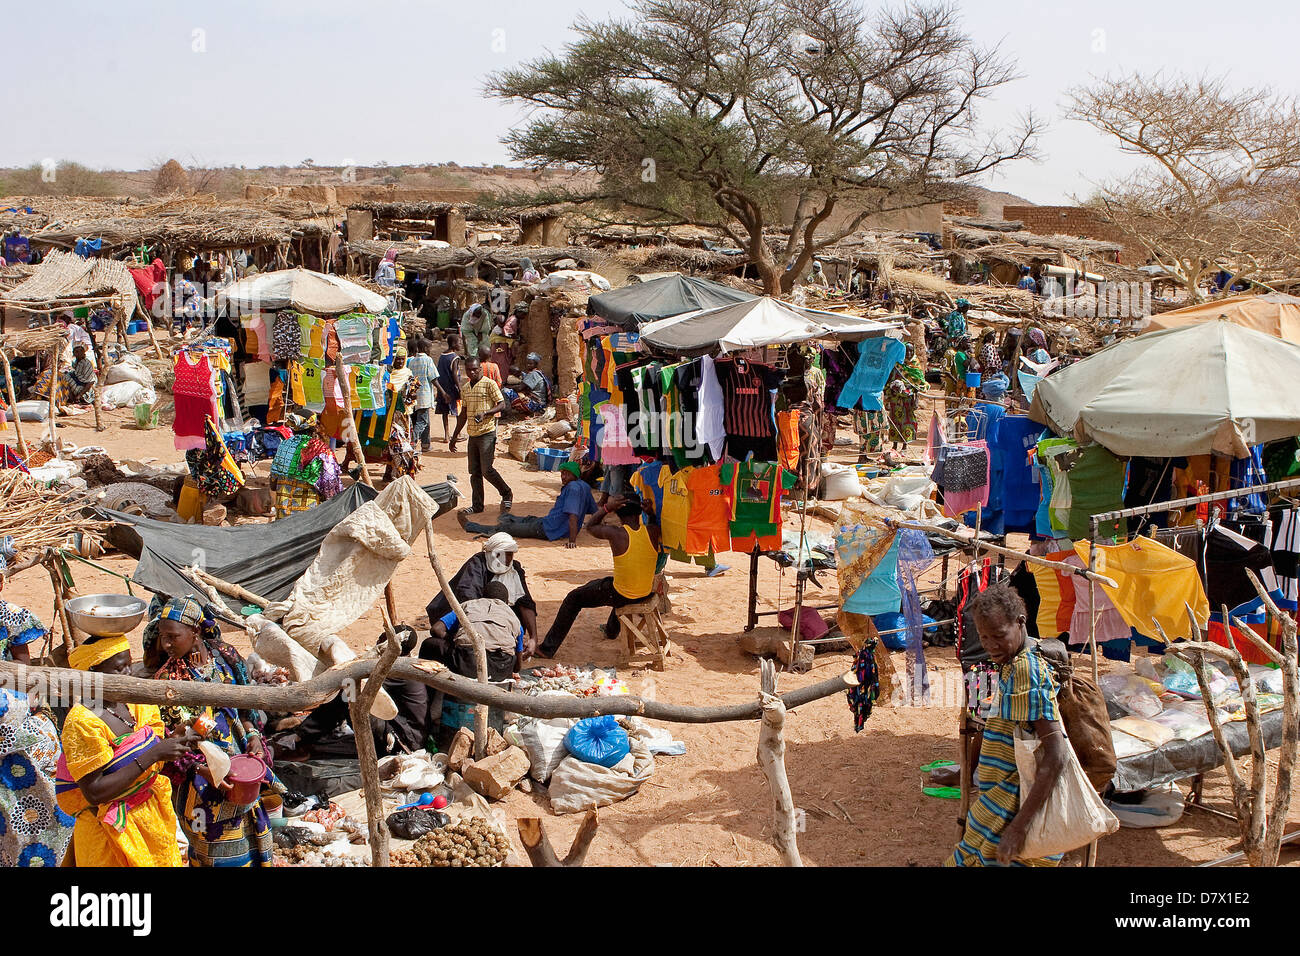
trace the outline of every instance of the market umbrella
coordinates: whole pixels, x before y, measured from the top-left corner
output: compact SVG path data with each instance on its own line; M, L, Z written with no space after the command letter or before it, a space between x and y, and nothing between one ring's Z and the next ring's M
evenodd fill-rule
M669 351L692 352L719 349L724 352L774 345L794 344L820 338L859 339L881 334L899 323L795 307L767 295L725 306L673 316L643 325L640 331L641 341Z
M288 309L321 315L336 315L360 309L371 313L380 312L388 306L386 297L338 276L298 268L257 274L241 280L217 292L216 299L242 313Z
M1151 316L1147 326L1148 331L1182 327L1205 322L1223 317L1233 324L1263 332L1300 345L1300 298L1282 293L1268 293L1260 295L1235 295Z
M1219 452L1239 458L1248 456L1250 445L1300 435L1300 346L1223 319L1184 327L1157 331L1119 342L1043 379L1035 389L1029 417L1079 441L1094 440L1118 456L1177 457Z

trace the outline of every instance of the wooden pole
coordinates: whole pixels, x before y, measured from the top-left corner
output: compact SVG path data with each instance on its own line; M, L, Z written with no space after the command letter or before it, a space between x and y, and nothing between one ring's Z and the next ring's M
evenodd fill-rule
M433 539L432 519L428 519L425 528L425 538L430 561L443 593L462 628L469 634L475 651L476 675L478 681L489 686L485 644L475 625L469 620L458 598L451 588L439 561ZM474 750L475 760L485 757L488 734L488 708L480 705L475 710Z
M387 867L389 863L389 836L385 818L374 737L370 722L370 710L387 676L401 652L401 643L386 612L381 611L386 635L386 643L377 664L348 704L363 785L368 824L368 832L373 867Z
M760 699L762 713L758 752L758 761L773 795L774 843L786 866L802 867L803 863L797 847L795 808L784 763L785 749L783 730L786 708L784 703L776 694L776 670L773 661L764 658L760 663L761 672Z
M1053 561L1037 556L976 540L969 536L959 534L942 528L926 525L902 522L889 522L899 528L907 528L940 535L962 543L971 548L1011 557L1038 566L1047 567L1095 581L1109 587L1118 588L1118 583L1111 578L1062 562Z
M464 700L538 718L584 718L609 714L693 724L756 720L763 716L760 699L724 705L688 706L630 696L576 698L565 695L531 695L515 693L457 675L433 662L399 658L389 673L393 678L421 683ZM179 706L193 705L282 712L295 712L315 707L333 698L349 681L353 686L374 671L378 658L359 658L331 668L308 681L281 685L229 685L187 681L157 680L95 673L96 691L103 700ZM76 700L70 688L85 686L87 674L69 668L26 666L0 660L0 671L11 690L50 690L49 696L70 706ZM848 690L858 684L850 672L783 694L780 698L787 711Z
M271 603L268 599L255 594L240 586L220 579L199 568L195 567L187 570L202 581L221 593L264 609Z
M0 349L0 358L6 378L8 400L16 433L16 437L19 453L25 462L31 456L25 441L17 408L17 398L12 379L12 371L8 356L4 349Z
M51 363L50 367L51 373L49 399L49 410L50 438L54 459L62 459L56 432L57 404L56 398L59 392L59 365L61 352L58 348L50 352L50 359Z

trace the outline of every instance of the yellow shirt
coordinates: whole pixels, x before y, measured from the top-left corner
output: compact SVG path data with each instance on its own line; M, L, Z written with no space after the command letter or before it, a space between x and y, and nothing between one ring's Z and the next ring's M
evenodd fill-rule
M653 589L658 553L643 522L636 530L628 528L629 541L627 551L614 557L614 588L623 597L633 599L648 597Z
M467 418L466 429L468 435L474 437L495 433L496 427L497 415L486 416L481 422L476 422L475 416L486 412L504 400L499 386L485 375L477 383L463 391Z
M125 828L120 833L101 820L79 789L60 794L57 799L61 809L74 817L73 846L75 865L79 867L181 867L182 863L176 836L177 821L173 807L171 784L160 773L153 782L149 799L129 811ZM62 747L70 775L76 781L112 761L116 736L99 716L79 704L71 709L64 723ZM148 724L160 739L165 733L158 706L146 704L127 704L137 729Z
M694 469L686 467L674 473L666 466L660 470L659 482L663 490L662 513L659 517L661 530L661 540L664 548L670 550L685 550L687 530L691 509L691 497L687 480Z
M1206 627L1211 612L1195 561L1152 539L1141 537L1124 544L1098 547L1096 572L1117 581L1118 588L1098 584L1128 625L1143 635L1156 640L1160 639L1152 620L1158 621L1169 639L1191 638L1186 606L1190 606L1200 627ZM1077 542L1073 547L1086 567L1089 557L1088 542Z

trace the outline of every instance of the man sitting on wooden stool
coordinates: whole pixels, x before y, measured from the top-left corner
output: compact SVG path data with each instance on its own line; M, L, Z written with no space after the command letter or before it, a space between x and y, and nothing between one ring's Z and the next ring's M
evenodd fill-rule
M615 609L647 600L652 595L660 542L659 525L647 523L640 497L613 496L587 520L585 527L590 534L608 541L613 555L614 574L575 588L565 597L545 638L537 648L529 647L525 656L535 655L553 659L581 609L591 607L608 607L612 608L605 626L605 634L608 639L617 639L620 628ZM603 524L605 516L615 513L621 522L616 526Z

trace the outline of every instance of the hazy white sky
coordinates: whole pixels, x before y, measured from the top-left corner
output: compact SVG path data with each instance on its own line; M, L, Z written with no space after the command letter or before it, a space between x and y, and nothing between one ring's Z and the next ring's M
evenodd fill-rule
M217 165L342 164L459 162L468 165L509 161L499 137L519 116L513 108L481 97L484 74L561 46L578 11L597 17L624 9L621 0L547 0L529 3L500 0L122 0L45 0L6 5L0 20L5 38L0 165L24 165L50 157L105 168L143 168L165 157ZM985 184L1046 204L1089 192L1089 182L1126 168L1125 159L1088 127L1062 119L1064 91L1096 74L1157 71L1226 74L1235 86L1269 86L1300 93L1294 62L1294 8L1277 0L1255 0L1248 20L1235 19L1230 8L1203 0L1091 0L966 0L961 6L967 29L983 44L998 44L1016 59L1025 78L1008 87L984 115L989 122L1005 121L1030 105L1052 124L1042 144L1043 164L1016 163Z

